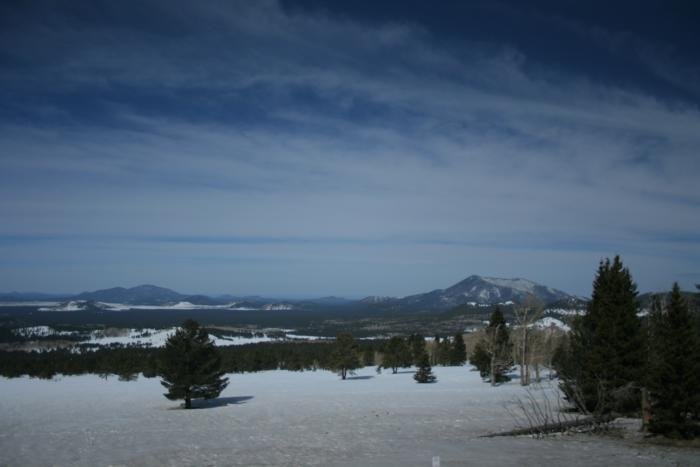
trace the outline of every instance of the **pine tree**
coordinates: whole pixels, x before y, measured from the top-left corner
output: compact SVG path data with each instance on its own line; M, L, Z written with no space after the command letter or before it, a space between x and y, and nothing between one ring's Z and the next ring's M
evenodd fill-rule
M221 357L205 329L200 327L196 321L188 320L167 340L160 359L160 374L162 378L161 384L169 391L163 395L170 400L184 399L186 409L191 409L191 400L200 398L209 399L218 397L228 383L228 378L223 377L224 373L221 368Z
M561 387L567 398L576 404L582 411L600 415L614 411L629 412L639 408L639 383L641 379L644 359L644 347L640 321L637 315L637 289L628 270L617 255L611 264L609 259L601 261L593 285L592 299L588 304L587 313L574 321L567 351L559 360L559 371L561 378Z
M363 352L362 357L363 365L366 366L373 366L375 363L375 352L373 348L369 347L367 347Z
M403 368L410 367L412 363L412 355L411 350L406 341L402 337L394 336L386 344L384 350L382 363L381 367L386 369L390 368L395 375L398 371L398 368L402 367Z
M476 344L473 351L470 355L469 362L479 371L481 378L486 378L490 375L491 367L491 357L490 353L486 349L486 347L483 341L481 341Z
M408 338L408 343L412 356L411 362L415 365L418 365L423 353L425 352L425 340L423 336L419 334L411 334Z
M447 337L442 339L437 347L437 358L438 364L443 365L449 365L450 361L450 357L452 352L452 345Z
M429 360L429 356L425 350L419 358L418 367L416 372L414 375L414 379L419 383L431 383L436 381L436 378L432 371Z
M470 363L478 369L482 377L488 377L492 385L511 379L506 375L513 365L512 354L512 347L508 330L505 319L500 309L496 307L492 314L488 325L484 331L483 338L478 342L470 359Z
M698 416L698 389L700 385L698 352L698 338L694 330L694 323L687 304L681 295L679 285L675 283L669 298L668 305L664 311L657 303L650 316L650 330L649 337L650 345L648 387L650 393L652 417L649 428L652 432L676 438L681 437L688 438L698 434L700 427L692 420Z
M334 345L334 349L330 356L330 365L333 370L338 372L343 380L347 379L347 374L353 370L359 368L361 365L358 353L358 347L352 335L353 334L347 333L340 333L336 336L336 340Z
M440 350L440 345L441 341L440 337L437 333L434 337L432 345L430 348L429 356L431 365L434 366L440 364L440 360L439 356Z
M464 342L463 336L461 332L457 332L454 336L450 354L450 365L456 366L460 366L464 364L467 360L466 353L466 346Z
M510 339L510 334L503 314L498 306L491 315L489 324L487 328L487 342L490 347L490 354L491 358L490 365L490 378L491 385L510 380L510 378L507 374L513 365L512 352L512 345Z

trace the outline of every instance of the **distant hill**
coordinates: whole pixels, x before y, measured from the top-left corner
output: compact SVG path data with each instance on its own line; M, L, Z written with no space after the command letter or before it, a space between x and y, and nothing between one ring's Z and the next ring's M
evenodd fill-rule
M165 288L152 285L141 285L131 288L118 287L90 292L84 292L72 298L72 300L79 301L92 301L140 305L161 305L186 301L187 296L178 293L170 289Z
M189 295L182 294L170 289L153 285L141 285L131 288L117 287L89 292L85 292L69 298L70 301L53 308L58 311L69 311L98 308L103 309L115 309L108 304L114 304L138 306L161 306L184 309L196 305L204 307L211 307L237 309L256 309L274 311L290 310L296 307L289 303L256 296L237 297L230 295L223 295L212 297L203 294Z
M534 282L526 279L517 278L511 279L487 277L472 275L448 288L435 290L426 293L408 296L394 301L394 306L428 309L446 309L465 304L483 305L521 303L526 297L531 295L546 304L576 298L566 293Z
M508 279L473 275L445 289L438 289L425 293L412 295L401 298L382 296L370 296L360 300L350 300L340 297L330 296L313 299L297 300L270 299L257 296L243 296L223 295L215 296L182 294L170 289L153 285L141 285L131 288L117 287L82 293L74 296L64 296L58 297L47 294L23 294L13 293L0 295L0 301L45 300L52 299L59 302L79 302L82 308L103 307L107 304L115 304L149 306L183 306L200 305L204 307L230 307L234 309L286 310L292 309L322 310L326 307L337 307L359 309L372 309L378 311L415 311L448 310L460 305L485 306L498 304L509 305L520 303L530 294L549 306L554 305L563 308L580 308L585 301L561 291L521 278ZM77 308L79 305L63 303L60 307L67 309Z

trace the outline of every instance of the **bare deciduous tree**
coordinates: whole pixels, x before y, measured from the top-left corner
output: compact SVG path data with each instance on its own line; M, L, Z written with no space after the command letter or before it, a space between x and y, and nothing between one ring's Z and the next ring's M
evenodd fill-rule
M519 343L514 347L516 350L516 360L520 365L520 379L521 385L528 385L530 382L530 365L531 361L530 336L530 329L536 321L542 317L544 310L542 302L532 295L528 295L522 303L514 308L514 313L517 324L519 328Z

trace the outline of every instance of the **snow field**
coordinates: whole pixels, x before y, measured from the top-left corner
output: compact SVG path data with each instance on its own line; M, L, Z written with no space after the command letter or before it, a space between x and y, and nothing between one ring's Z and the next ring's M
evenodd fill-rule
M119 344L126 345L132 344L147 345L154 347L163 347L168 339L178 329L173 327L164 329L112 329L106 334L101 330L92 331L88 340L78 342L81 343L103 345ZM284 338L272 337L267 335L247 337L235 335L228 335L222 334L221 336L209 335L216 346L240 345L264 342L281 342L287 340L322 340L327 338L316 336L310 336L287 333ZM54 336L69 336L77 333L66 331L58 331L48 326L32 326L34 327L19 328L12 331L17 335L26 337L39 336L43 337ZM113 332L117 335L109 334ZM284 330L287 332L292 330Z
M328 371L298 373L279 371L229 375L231 382L218 400L195 402L196 410L179 410L179 403L165 399L158 379L139 378L136 382L123 382L113 377L106 380L93 375L60 378L50 381L25 378L0 380L0 465L73 465L82 466L123 465L387 465L430 466L433 456L440 456L442 465L699 465L693 451L659 451L583 435L558 437L542 440L527 438L479 438L483 433L511 429L514 423L504 406L514 407L513 400L526 394L517 381L492 388L466 367L434 368L438 383L417 385L407 369L396 375L386 372L379 375L369 366L344 382ZM552 395L557 391L554 385L542 389Z

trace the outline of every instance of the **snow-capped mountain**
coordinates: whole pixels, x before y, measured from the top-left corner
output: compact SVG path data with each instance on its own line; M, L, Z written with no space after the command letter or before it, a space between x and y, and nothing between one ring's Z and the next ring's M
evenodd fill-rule
M473 275L447 288L400 298L384 296L369 296L358 301L354 301L335 297L325 297L313 300L296 300L266 299L262 297L254 297L246 298L241 301L232 296L211 297L204 295L185 295L166 288L149 285L145 285L129 288L118 287L90 292L85 292L70 298L66 301L40 305L42 311L109 311L163 309L185 310L210 309L282 311L306 309L316 309L320 307L361 305L378 309L407 310L436 310L452 308L459 305L484 306L496 304L510 305L519 303L529 296L533 296L547 305L557 304L556 308L580 308L585 301L558 290L521 278L508 279Z
M520 303L528 296L532 296L546 304L560 300L568 299L572 296L562 291L545 286L526 279L518 278L511 279L487 277L473 275L446 289L439 289L426 293L409 296L397 301L399 305L429 309L442 309L470 303L479 305L490 304L505 304L509 302Z

